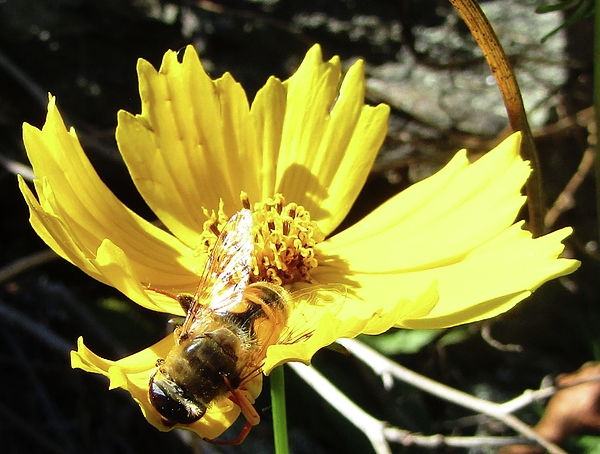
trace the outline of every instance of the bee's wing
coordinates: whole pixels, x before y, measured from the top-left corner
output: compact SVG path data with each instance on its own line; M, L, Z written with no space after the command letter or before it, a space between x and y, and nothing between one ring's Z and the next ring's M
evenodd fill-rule
M324 284L312 285L292 292L292 301L287 322L279 338L277 344L284 345L294 344L303 342L309 339L323 317L327 313L333 315L337 314L340 310L346 298L348 289L344 284Z
M234 307L242 301L243 292L249 283L251 259L254 246L252 234L252 215L249 209L243 209L230 218L223 228L208 259L198 287L182 327L182 333L186 333L193 329L197 319L208 309L214 312Z

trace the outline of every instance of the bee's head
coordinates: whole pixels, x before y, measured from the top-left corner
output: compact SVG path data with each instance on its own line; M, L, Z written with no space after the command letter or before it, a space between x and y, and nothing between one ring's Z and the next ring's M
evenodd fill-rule
M152 405L165 420L165 425L170 426L177 424L190 424L200 419L206 411L206 406L190 398L184 390L166 373L159 367L151 377L149 383L149 399Z

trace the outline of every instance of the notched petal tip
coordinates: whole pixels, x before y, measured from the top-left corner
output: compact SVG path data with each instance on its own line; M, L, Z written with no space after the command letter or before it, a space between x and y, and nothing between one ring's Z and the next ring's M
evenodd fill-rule
M563 249L561 241L569 233L570 228L533 240L529 232L521 230L521 223L512 224L524 201L521 189L531 171L529 164L520 157L521 133L515 133L477 161L469 164L464 151L458 153L447 166L433 176L413 186L390 200L358 223L320 245L320 256L342 257L346 262L366 301L390 300L393 296L380 290L395 288L414 299L434 280L438 282L439 299L427 313L401 313L395 326L422 329L436 329L490 318L508 310L545 282L573 271L579 266L576 261L558 258ZM315 276L328 272L328 267L318 267Z
M567 228L534 239L528 231L521 229L522 222L513 225L500 235L487 243L459 263L438 273L441 283L441 300L428 316L403 320L400 326L416 329L438 329L488 319L506 312L531 295L535 290L548 281L574 272L580 265L579 261L559 257L565 247L561 242L572 230Z

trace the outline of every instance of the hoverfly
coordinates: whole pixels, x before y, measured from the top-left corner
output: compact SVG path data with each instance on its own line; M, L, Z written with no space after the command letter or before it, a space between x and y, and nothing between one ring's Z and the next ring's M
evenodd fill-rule
M287 323L291 306L289 293L280 286L264 282L250 283L250 269L254 243L252 232L252 214L249 209L243 209L229 219L223 228L208 259L195 294L175 296L187 314L182 324L175 329L175 344L164 359L159 359L149 382L149 400L168 426L190 424L201 419L210 404L216 399L228 396L239 408L248 422L236 440L228 444L240 444L251 428L260 421L260 417L244 393L240 390L247 381L261 373L261 369L268 347L278 342Z

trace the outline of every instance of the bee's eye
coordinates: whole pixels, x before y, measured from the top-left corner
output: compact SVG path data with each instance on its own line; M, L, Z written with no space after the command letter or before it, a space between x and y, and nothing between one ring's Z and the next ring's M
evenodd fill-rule
M181 424L190 424L198 420L204 415L206 408L204 405L196 403L184 396L181 388L171 381L167 380L155 379L152 377L149 388L149 397L150 401L154 407L166 421L168 425Z

